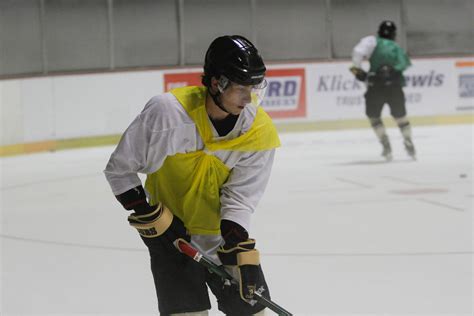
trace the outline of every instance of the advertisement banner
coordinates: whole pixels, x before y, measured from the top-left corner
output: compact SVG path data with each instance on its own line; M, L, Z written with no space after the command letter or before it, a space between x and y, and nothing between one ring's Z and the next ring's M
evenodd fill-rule
M422 115L431 116L435 115L454 114L458 114L456 110L457 102L455 74L453 69L454 61L447 59L416 59L412 61L412 65L404 74L406 82L405 93L407 110L409 116Z
M455 63L456 72L458 85L457 86L458 98L457 111L474 111L474 59L470 60L457 60Z
M363 95L366 89L364 83L357 81L349 70L350 62L335 62L331 63L312 64L307 67L308 73L308 102L310 105L308 109L308 118L312 120L331 120L361 118L364 114L364 100Z
M175 73L164 73L164 92L168 91L175 88L187 86L201 86L201 77L203 73L199 71L191 71L193 72Z
M268 84L262 106L269 115L273 118L302 118L306 117L306 87L305 68L285 68L283 69L273 69L267 70L266 79Z
M273 69L267 70L266 76L267 86L265 97L261 105L269 115L274 118L297 118L306 116L306 89L305 68L285 68L283 69ZM164 73L164 87L165 91L179 87L191 85L201 85L201 80L202 72L192 72L168 73Z
M459 114L472 108L472 96L474 76L473 69L473 63L451 59L418 59L412 60L412 66L404 72L406 84L404 88L408 116L427 116L451 114ZM315 120L359 119L365 117L365 103L364 94L366 90L366 84L356 80L353 75L349 72L350 62L334 62L336 63L316 64L308 66L308 74L309 88L308 101L311 106L308 110L308 119ZM383 116L390 115L388 105L383 110ZM464 102L457 102L461 98ZM369 68L365 65L365 69Z

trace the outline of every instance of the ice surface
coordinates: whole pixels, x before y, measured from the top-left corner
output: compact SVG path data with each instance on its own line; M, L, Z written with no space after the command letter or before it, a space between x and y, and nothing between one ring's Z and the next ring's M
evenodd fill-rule
M413 127L414 139L419 159L413 162L404 151L399 130L388 129L395 159L387 164L380 155L381 149L370 129L281 134L282 146L278 151L270 183L253 219L251 234L262 254L262 262L274 300L296 315L471 315L473 300L473 151L473 125ZM156 299L146 250L135 231L127 225L125 212L114 198L102 173L113 147L103 147L1 158L1 315L157 315ZM211 314L220 315L214 302Z

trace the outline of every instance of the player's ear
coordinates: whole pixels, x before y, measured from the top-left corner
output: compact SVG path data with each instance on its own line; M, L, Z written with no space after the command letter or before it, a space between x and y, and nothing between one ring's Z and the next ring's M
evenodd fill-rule
M212 91L213 92L217 92L218 90L218 86L219 82L218 79L216 79L213 75L211 78L211 83L210 87Z

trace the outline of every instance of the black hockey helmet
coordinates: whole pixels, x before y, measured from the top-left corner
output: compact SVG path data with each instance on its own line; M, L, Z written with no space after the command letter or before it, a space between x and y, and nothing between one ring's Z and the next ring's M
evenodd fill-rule
M393 21L385 20L380 24L378 32L378 35L383 38L394 40L396 36L396 26L394 22Z
M263 82L266 69L265 65L257 49L249 40L242 36L238 35L227 35L216 38L210 45L205 55L204 72L202 83L209 88L212 76L218 78L223 75L232 82L243 85L257 85Z

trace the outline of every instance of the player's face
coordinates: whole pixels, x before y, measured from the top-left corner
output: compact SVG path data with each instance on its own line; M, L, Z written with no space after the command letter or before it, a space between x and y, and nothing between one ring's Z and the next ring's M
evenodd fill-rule
M228 87L220 94L221 101L226 110L230 113L234 115L239 115L245 107L245 106L251 102L251 94L254 86L247 86L241 85L234 83L230 83Z

